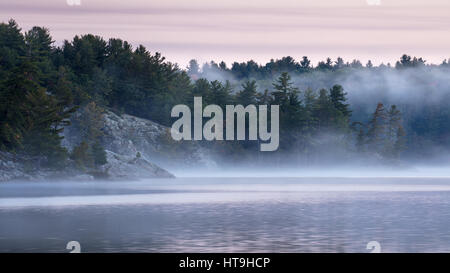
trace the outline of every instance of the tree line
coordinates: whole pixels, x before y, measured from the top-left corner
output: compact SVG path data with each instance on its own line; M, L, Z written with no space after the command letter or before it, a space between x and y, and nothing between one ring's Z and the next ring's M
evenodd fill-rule
M386 111L383 104L374 102L372 114L368 122L352 121L352 110L347 101L347 95L342 86L337 84L328 89L314 89L299 90L291 80L291 75L298 73L307 73L312 70L373 69L372 63L362 66L358 60L348 63L339 58L334 64L330 58L314 67L306 56L299 63L290 57L270 62L263 66L251 61L244 63L234 63L230 69L224 62L217 64L211 62L200 69L197 61L191 61L187 70L181 69L175 64L169 62L159 53L152 54L142 45L135 48L128 42L114 38L108 40L89 34L75 37L70 41L65 40L61 47L56 47L47 28L35 27L23 33L15 21L0 24L0 150L21 153L45 158L44 165L61 167L68 157L72 159L82 168L92 168L105 163L105 154L101 144L102 115L105 109L149 119L167 126L173 122L170 116L171 108L177 104L192 105L194 96L203 96L204 105L215 104L223 107L228 104L280 104L280 151L306 155L318 153L318 140L326 136L332 136L340 141L331 145L360 153L375 153L385 157L398 158L407 146L405 138L407 134L402 123L402 114L394 104ZM61 147L61 131L71 123L82 132L83 141L70 152ZM211 68L222 70L242 80L236 82L206 79L202 76ZM228 144L223 153L256 152L252 143L244 141L237 144ZM404 55L392 70L425 65L425 60ZM270 88L259 90L259 81L268 75L275 76ZM446 61L440 66L449 66Z
M288 72L292 75L299 75L305 73L310 73L315 71L330 72L335 72L340 70L363 69L374 69L379 70L417 68L427 66L450 68L450 59L445 59L440 65L428 64L422 57L414 57L404 54L394 65L382 63L376 67L370 59L365 65L360 61L355 59L350 62L344 60L343 58L339 57L334 61L329 57L324 61L319 61L315 67L312 62L307 56L303 56L300 61L296 61L293 57L287 56L276 60L272 59L267 63L263 65L259 64L252 60L245 62L233 62L230 67L223 61L219 63L212 61L200 65L197 60L193 59L189 61L187 68L188 74L195 79L203 77L211 72L216 72L227 74L237 79L244 79L248 78L261 79L269 78L282 72Z

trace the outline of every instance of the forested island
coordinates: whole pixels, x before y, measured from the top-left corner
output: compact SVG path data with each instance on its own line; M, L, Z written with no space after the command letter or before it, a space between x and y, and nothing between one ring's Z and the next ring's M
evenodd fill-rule
M108 163L107 148L111 141L105 134L105 119L113 121L124 115L152 121L161 133L151 140L163 148L154 154L134 149L131 161L143 158L162 165L166 162L191 163L198 159L191 155L200 149L220 166L244 163L261 167L300 166L331 164L364 160L385 164L441 159L447 155L450 147L450 61L445 60L440 64L429 64L422 58L404 55L394 64L373 65L370 61L364 65L358 59L347 62L340 58L333 60L328 58L314 66L306 55L298 60L288 56L262 64L251 61L231 64L211 62L201 65L193 59L185 69L168 61L159 53L151 53L142 45L134 47L128 42L115 38L107 40L91 34L77 36L56 47L48 29L39 26L23 32L14 20L0 24L0 159L9 158L20 161L32 172L38 169L72 169L102 177L109 176L103 166ZM174 122L169 113L174 105L183 104L192 106L194 96L203 97L203 105L214 104L224 107L230 104L236 105L263 104L280 106L280 146L276 152L260 153L258 143L247 141L202 141L197 144L173 141L165 130ZM70 145L63 145L68 131L77 132L78 138ZM144 134L135 138L148 137Z

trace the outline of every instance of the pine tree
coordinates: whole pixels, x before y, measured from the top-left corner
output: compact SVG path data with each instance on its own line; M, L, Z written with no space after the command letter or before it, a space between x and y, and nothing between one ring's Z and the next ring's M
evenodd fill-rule
M272 99L268 89L265 89L263 93L258 93L257 96L257 103L260 105L268 105L270 104Z
M340 69L344 68L345 64L344 60L340 57L338 57L336 63L335 61L334 69Z
M290 75L284 71L273 84L275 90L272 93L273 99L270 104L280 105L280 132L283 137L280 140L280 149L287 149L295 145L298 145L304 134L305 123L305 110L302 104L301 96L299 89L293 85Z
M76 125L81 137L88 145L92 145L98 142L103 135L102 129L104 126L104 122L103 109L97 106L96 102L91 102L82 108L79 115L75 119Z
M385 109L383 103L378 103L377 107L373 115L371 120L369 122L369 127L367 135L367 141L370 149L375 152L382 153L384 147L386 135L386 120L387 118Z
M52 89L47 89L55 79L56 72L50 58L52 53L52 40L47 29L35 27L22 36L18 27L14 21L10 21L8 25L0 24L0 43L1 51L14 52L16 59L14 63L8 63L8 59L0 58L1 66L11 71L4 75L3 81L0 85L0 139L0 149L19 152L34 156L38 156L46 159L46 165L54 167L62 167L67 153L65 149L60 146L62 128L69 123L68 118L74 110L65 99L54 94ZM59 88L63 89L65 84L59 84Z
M387 141L385 149L385 154L389 157L397 158L404 149L405 147L405 136L406 134L403 128L402 123L402 119L400 111L397 109L396 105L392 105L387 114Z
M302 59L302 61L300 61L300 65L303 71L306 71L310 69L311 67L311 62L308 58L307 56L303 56Z
M284 106L284 107L283 111L285 116L286 121L285 122L286 124L290 124L289 128L299 129L303 127L305 122L304 107L303 109L301 98L300 100L299 93L297 92L291 92L288 96L288 104Z
M317 95L315 91L309 88L304 91L303 95L304 113L305 127L309 132L314 133L317 129L317 122L318 122L317 118L314 114L317 101Z
M298 88L294 87L293 88L293 83L291 81L291 77L287 72L283 72L273 85L274 89L275 89L272 93L272 97L273 95L274 99L273 103L281 106L287 104L288 102L289 94L292 93L297 93L299 92Z
M333 103L330 98L326 89L322 89L319 91L319 95L315 103L313 110L314 118L317 122L317 127L319 131L326 131L331 129L334 127L338 112L334 107Z
M228 69L226 63L223 61L222 60L219 64L219 68L224 71L227 71Z
M245 106L252 104L256 104L257 102L257 90L256 81L252 80L254 81L246 81L242 86L243 89L237 94L237 102Z
M193 97L202 97L204 105L205 104L211 104L214 102L212 101L213 97L211 88L211 84L207 79L203 78L201 78L196 81L194 86L192 90L192 95L190 99L191 100L190 104L194 103L193 102Z
M20 146L23 140L24 126L24 114L19 110L19 106L22 102L27 90L33 87L34 83L27 76L28 70L35 70L30 63L24 63L25 49L25 45L24 38L19 27L14 20L10 20L7 24L3 23L0 24L0 149L5 150L13 150Z
M220 82L216 80L211 82L211 90L212 96L211 100L213 103L222 107L222 109L225 109L225 106L232 103L232 98L231 93L232 89L230 81L226 81L225 84L220 83Z
M97 141L91 147L91 153L93 158L94 166L97 167L104 165L108 162L107 161L106 153L103 147L100 143L101 142Z
M48 29L39 27L33 27L32 29L25 33L26 52L26 56L38 67L39 75L39 83L44 86L48 86L55 74L55 69L52 61L50 58L53 50L52 46L53 42Z
M29 109L26 109L24 103L26 98L29 93L41 88L37 82L37 69L36 65L26 58L23 58L21 64L12 70L9 78L5 81L5 86L1 91L1 114L0 135L2 135L2 145L8 150L13 150L21 147L24 136L28 130L27 125L27 121L32 113Z
M396 105L392 105L388 112L387 113L387 136L388 140L392 145L395 141L396 135L397 134L397 130L401 125L401 114L399 110L397 109Z
M343 87L340 85L334 85L330 90L330 99L335 109L336 109L341 112L343 116L347 119L349 119L351 115L352 111L349 108L349 104L346 104L347 99L346 97L347 93L345 93Z
M78 168L84 171L93 167L94 165L94 160L92 156L89 151L89 144L83 141L77 146L72 150L70 157L75 163Z
M26 113L25 120L25 128L23 146L23 151L31 155L42 156L46 158L48 166L53 167L63 167L67 154L67 150L61 147L61 139L63 138L60 134L64 128L63 126L69 124L69 117L73 110L69 108L65 108L64 104L60 104L56 98L47 94L44 88L39 88L34 91L27 93L22 109Z

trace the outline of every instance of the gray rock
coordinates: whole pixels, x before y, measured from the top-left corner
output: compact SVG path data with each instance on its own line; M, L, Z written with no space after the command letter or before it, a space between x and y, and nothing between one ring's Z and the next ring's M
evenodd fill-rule
M103 172L108 174L109 178L114 179L146 178L170 178L174 177L171 173L142 158L138 157L133 157L124 155L120 155L111 151L106 150L108 163L101 167Z
M103 141L105 149L121 155L134 157L139 153L143 159L157 164L166 168L175 168L196 166L207 167L217 167L216 163L203 148L194 141L185 141L177 142L172 139L170 133L170 128L159 124L152 121L125 114L120 116L109 111L104 114L105 122Z
M78 181L91 181L95 179L94 176L87 174L79 174L74 176L69 180Z
M103 138L105 149L109 150L121 155L134 156L139 152L143 153L148 160L161 149L160 137L165 134L168 128L158 124L149 120L139 118L126 114L119 116L111 112L107 112L104 116L105 120L105 126L103 130L104 135Z
M65 170L56 170L41 168L39 165L40 158L36 157L32 158L27 156L14 154L6 152L0 152L0 182L13 181L28 181L51 180L56 180L60 179L69 180L81 180L83 181L95 179L92 175L85 174L73 168L69 168Z
M120 116L110 111L106 111L104 115L104 123L102 141L102 145L107 153L107 164L101 167L101 172L110 179L126 179L145 178L168 177L175 177L171 174L154 163L159 150L164 149L160 144L160 137L165 134L167 128L154 122L125 114ZM82 138L75 122L73 125L65 128L63 134L64 138L62 142L63 146L70 150L81 143Z
M10 153L4 152L0 152L0 182L14 180L26 180L32 177L28 174L26 172L23 165L19 162L20 158Z

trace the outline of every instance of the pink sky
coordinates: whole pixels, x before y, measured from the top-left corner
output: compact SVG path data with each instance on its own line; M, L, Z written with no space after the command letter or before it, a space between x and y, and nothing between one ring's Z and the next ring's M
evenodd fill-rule
M81 0L81 5L68 5L67 2L76 0L0 0L0 21L6 21L13 17L25 31L35 25L48 27L58 45L65 39L71 39L74 35L90 33L99 35L105 38L115 37L130 41L135 45L142 44L152 51L160 51L168 60L179 63L184 68L190 59L195 58L202 62L210 60L225 61L229 64L233 61L244 61L252 59L262 64L273 58L278 58L289 55L299 60L304 55L309 56L315 63L329 56L333 59L340 56L349 61L356 58L366 63L369 58L375 63L386 62L394 63L403 53L424 57L428 62L441 63L443 59L450 57L450 0L381 0L381 5L369 5L370 0L231 0L224 1L210 0L155 0L151 1L135 0Z

